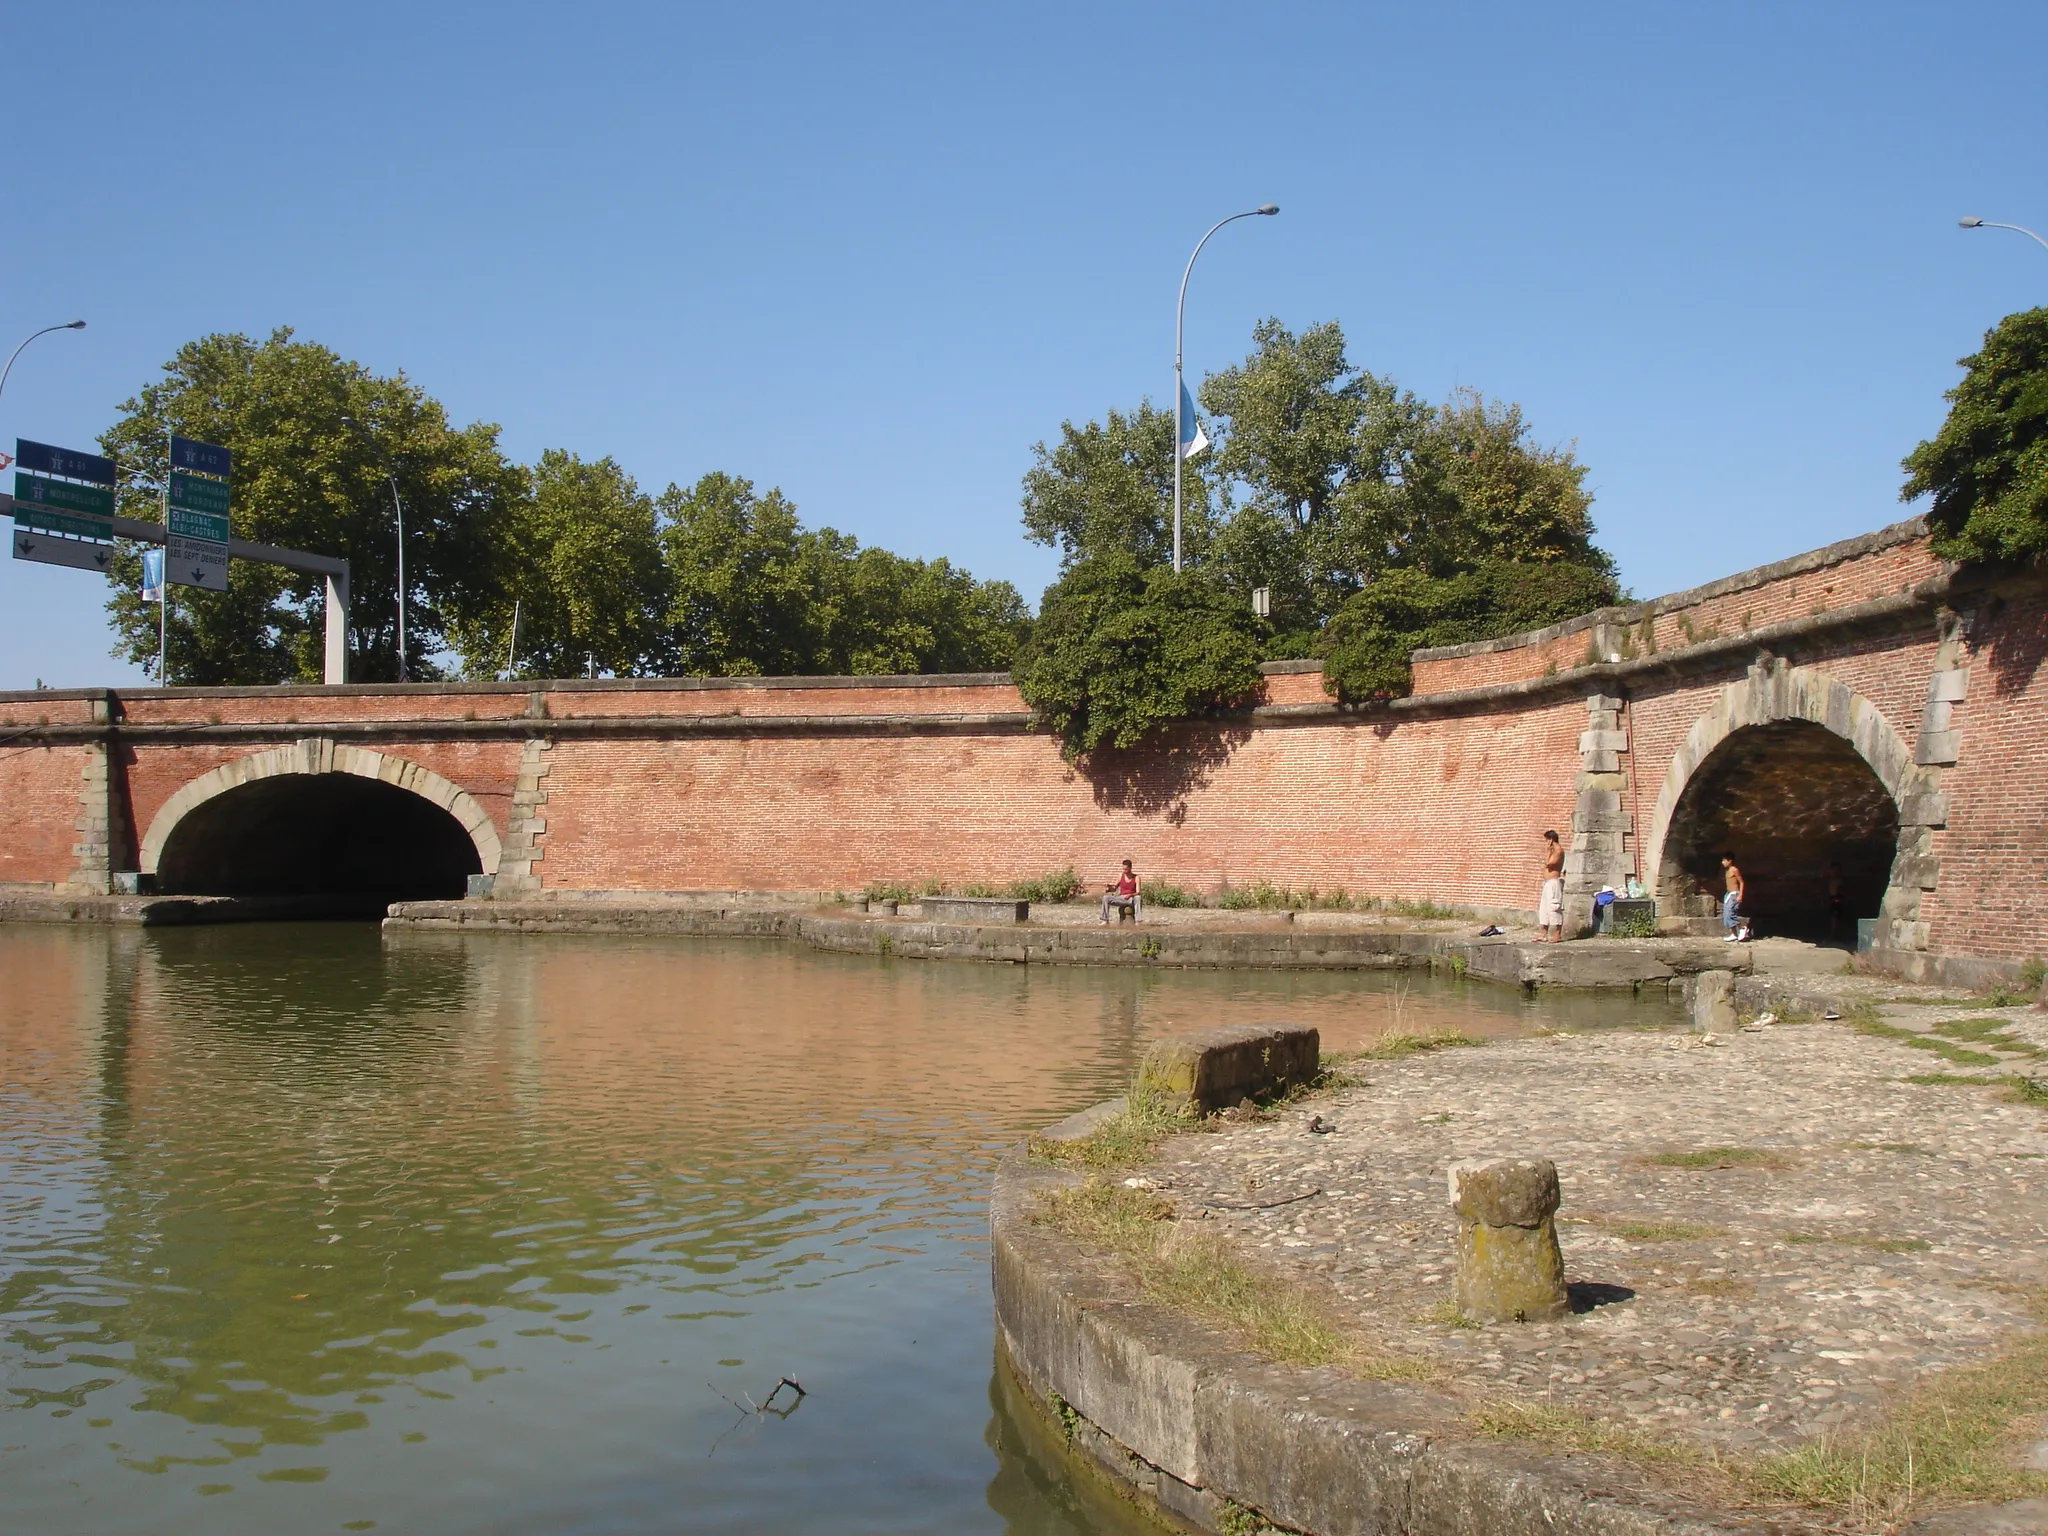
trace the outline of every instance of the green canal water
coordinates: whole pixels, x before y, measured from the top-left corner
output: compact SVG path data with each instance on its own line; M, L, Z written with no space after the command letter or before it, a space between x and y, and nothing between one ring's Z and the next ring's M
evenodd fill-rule
M1147 1529L1062 1459L994 1366L984 1201L995 1160L1029 1130L1117 1091L1152 1036L1229 1022L1304 1021L1341 1047L1395 1026L1500 1033L1639 1018L1631 1002L1535 1004L1502 990L1411 976L1129 971L890 961L767 943L381 934L373 925L329 924L147 931L0 927L0 1530L43 1535L196 1532L585 1533L711 1531L1121 1533ZM808 1395L780 1391L773 1414L747 1413L787 1375Z

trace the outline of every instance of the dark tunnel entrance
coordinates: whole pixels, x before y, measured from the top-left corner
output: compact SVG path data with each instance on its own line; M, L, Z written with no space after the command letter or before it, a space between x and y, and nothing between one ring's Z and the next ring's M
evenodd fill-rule
M465 894L468 875L482 872L479 854L467 832L451 814L423 797L389 783L352 774L281 774L233 788L200 804L179 821L166 840L158 862L156 889L167 894L226 895L322 895L360 899L367 911L400 900L459 899Z
M1854 941L1856 919L1878 916L1896 851L1899 825L1896 804L1880 779L1847 740L1819 725L1803 721L1782 721L1738 730L1721 743L1692 776L1673 815L1665 845L1661 883L1679 911L1703 916L1715 912L1723 886L1720 856L1731 852L1749 884L1745 912L1758 935ZM1842 895L1839 921L1833 920L1829 893L1830 865L1839 868Z

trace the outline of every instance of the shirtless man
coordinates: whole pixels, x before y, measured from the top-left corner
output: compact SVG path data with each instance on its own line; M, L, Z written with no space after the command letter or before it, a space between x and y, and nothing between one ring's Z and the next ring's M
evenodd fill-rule
M1563 876L1565 856L1556 830L1547 830L1544 834L1546 846L1541 890L1538 907L1540 938L1542 942L1561 942L1563 938L1564 915L1563 904Z
M1724 870L1725 892L1722 901L1722 919L1725 932L1723 941L1732 942L1748 940L1750 933L1747 923L1740 915L1746 891L1746 882L1731 853L1724 853L1720 861Z

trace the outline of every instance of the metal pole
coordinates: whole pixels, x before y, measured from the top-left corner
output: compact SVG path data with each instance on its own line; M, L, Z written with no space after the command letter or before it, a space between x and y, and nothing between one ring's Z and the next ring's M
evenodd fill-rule
M1183 473L1182 445L1184 438L1183 401L1184 397L1183 370L1184 307L1188 283L1196 260L1209 239L1226 224L1242 218L1278 214L1278 206L1268 204L1257 209L1229 216L1212 226L1197 244L1186 266L1179 292L1176 315L1175 386L1174 404L1175 426L1173 446L1174 463L1173 570L1178 574L1182 569Z
M405 553L402 504L394 474L386 473L393 494L397 531L397 648L398 654L397 679L400 683L407 681Z
M85 328L86 323L82 319L42 328L24 339L13 351L4 368L0 368L0 393L4 393L4 387L15 361L30 342L42 335L59 330L72 330Z
M508 681L516 675L516 654L520 613L520 600L515 599L515 610L512 619L506 674Z
M170 564L169 557L169 492L174 465L174 428L166 424L166 462L162 485L161 517L164 529L164 538L161 577L159 592L160 622L159 686L169 686L167 674L167 606Z

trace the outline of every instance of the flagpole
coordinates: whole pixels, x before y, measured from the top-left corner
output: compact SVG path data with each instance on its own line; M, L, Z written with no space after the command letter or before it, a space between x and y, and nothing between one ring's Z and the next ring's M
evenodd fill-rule
M1229 216L1211 227L1198 243L1187 264L1180 287L1176 315L1175 381L1174 490L1173 525L1173 569L1177 574L1182 570L1183 474L1185 435L1184 406L1185 401L1183 355L1185 298L1193 267L1208 239L1228 223L1246 217L1275 215L1280 211L1277 205L1267 204L1253 210Z

